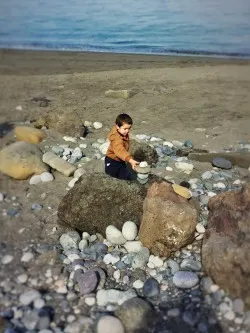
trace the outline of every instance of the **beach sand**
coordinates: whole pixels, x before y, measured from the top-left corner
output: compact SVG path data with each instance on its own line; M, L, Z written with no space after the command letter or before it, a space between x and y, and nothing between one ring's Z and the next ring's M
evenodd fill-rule
M133 134L148 134L161 137L168 141L175 140L192 140L194 147L216 152L232 146L236 147L240 141L250 141L250 60L221 59L197 57L185 57L91 53L0 50L0 103L1 147L15 141L12 130L14 126L27 121L33 122L47 113L54 114L72 113L76 110L83 121L100 121L103 125L102 129L90 134L90 139L105 138L117 114L125 112L131 115L134 121ZM27 244L56 244L62 230L57 225L57 207L65 192L69 179L56 172L56 178L53 182L30 186L28 180L18 181L1 174L1 191L6 193L10 201L2 203L2 209L9 209L14 202L20 203L21 211L17 217L5 216L1 224L0 243L5 243L6 251L15 255L13 265L8 266L3 274L14 277L24 271L20 261L22 250ZM110 89L133 89L137 93L129 99L115 99L105 97L104 92ZM62 136L70 133L58 132L49 127L49 136L42 146L54 143L63 143ZM38 260L25 267L28 273L35 276L39 270L47 267L48 258L44 261ZM41 107L31 99L36 96L45 96L51 100L49 107ZM44 206L41 212L31 211L32 203L40 203ZM21 106L23 110L16 110L16 106ZM46 193L46 197L42 199L41 193ZM67 117L63 120L67 124Z

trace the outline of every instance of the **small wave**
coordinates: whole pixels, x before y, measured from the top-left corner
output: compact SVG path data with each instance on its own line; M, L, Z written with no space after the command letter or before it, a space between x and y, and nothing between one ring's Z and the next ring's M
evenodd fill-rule
M122 53L127 54L135 54L158 55L179 55L211 57L233 58L237 58L250 59L250 53L236 52L225 52L219 51L180 49L158 47L154 47L147 45L131 45L127 45L128 41L124 41L119 43L115 46L103 46L87 44L88 45L77 44L43 43L39 42L25 43L5 43L0 41L0 48L5 49L41 50L62 51L92 52Z

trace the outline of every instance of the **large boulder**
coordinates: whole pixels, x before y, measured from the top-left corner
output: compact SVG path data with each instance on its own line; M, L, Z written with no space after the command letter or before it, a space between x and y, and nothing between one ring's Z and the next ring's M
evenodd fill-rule
M21 141L9 145L3 148L0 152L0 171L9 176L16 179L26 179L30 176L34 174L40 174L46 171L49 171L49 166L42 161L42 157L43 153L36 145L29 143Z
M136 181L128 181L116 179L102 173L89 173L81 176L74 186L66 195L62 200L58 208L58 214L59 222L81 231L86 231L90 233L94 233L98 232L105 236L105 230L108 225L113 225L121 230L124 223L129 220L133 221L139 225L142 215L143 201L146 196L148 185L142 185ZM149 180L153 180L157 177L153 176Z
M16 139L19 141L23 141L36 144L40 142L44 139L45 135L44 131L40 130L39 129L26 126L17 126L14 131L16 136Z
M143 215L139 232L139 238L145 247L149 248L151 253L165 257L169 257L171 253L190 243L193 239L196 226L197 223L198 211L195 204L192 199L188 200L177 194L173 190L172 185L165 182L160 183L154 183L148 190L143 206Z
M202 249L202 259L203 265L207 273L214 279L215 283L232 294L233 296L243 298L250 309L250 184L243 187L241 191L232 191L220 194L210 199L208 205L209 211L209 216L208 227L204 237Z
M140 162L143 161L147 161L148 164L156 163L158 160L158 156L156 150L150 146L144 143L137 142L137 141L132 139L130 142L130 146L129 150L130 154L134 157L134 159Z

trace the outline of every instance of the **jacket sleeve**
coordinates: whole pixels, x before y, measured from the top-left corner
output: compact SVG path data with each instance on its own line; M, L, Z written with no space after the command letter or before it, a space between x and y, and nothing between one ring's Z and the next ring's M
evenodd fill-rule
M128 152L123 145L123 141L122 138L115 138L112 143L113 148L114 152L115 155L122 160L128 162L132 157Z

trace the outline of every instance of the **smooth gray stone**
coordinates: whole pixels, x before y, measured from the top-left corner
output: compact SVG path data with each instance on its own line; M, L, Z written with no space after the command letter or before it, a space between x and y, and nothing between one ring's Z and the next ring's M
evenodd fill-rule
M143 293L145 297L149 298L153 297L157 297L159 295L160 291L160 286L157 280L153 278L150 278L146 280L143 286Z
M196 273L185 271L179 271L175 273L173 277L173 282L176 287L185 289L194 287L199 281L199 279Z

